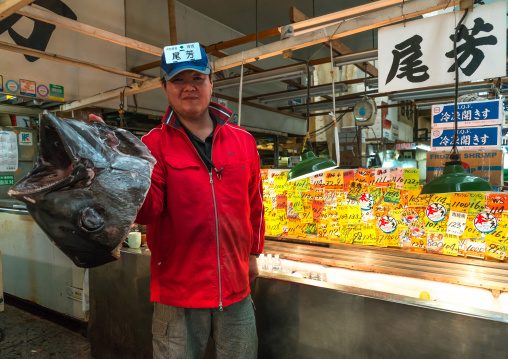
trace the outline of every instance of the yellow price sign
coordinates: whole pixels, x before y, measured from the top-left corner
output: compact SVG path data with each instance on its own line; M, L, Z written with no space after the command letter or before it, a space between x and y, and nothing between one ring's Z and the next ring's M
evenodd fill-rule
M275 194L283 194L285 189L286 177L284 176L279 175L274 177L274 188Z
M287 225L288 223L288 236L297 236L298 234L297 229L298 231L298 226L299 222L295 220L288 220Z
M403 179L403 189L406 190L418 190L419 188L419 169L412 169L406 168L405 170L404 168Z
M287 211L284 209L276 209L276 216L279 221L280 222L281 222L283 226L286 226L287 224L287 219L288 221L287 215Z
M328 231L328 235L330 239L337 239L341 236L340 227L336 222L330 222L327 229Z
M445 206L447 210L450 210L450 206L451 194L449 193L447 194L442 194L432 195L430 201L430 203L434 203L435 202L440 203Z
M326 171L325 174L325 189L329 190L338 189L343 185L343 178L342 171Z
M443 254L446 255L454 256L458 256L459 247L459 243L460 237L455 235L445 234L444 239Z
M429 220L428 220L426 216L424 220L425 224L425 233L439 233L443 232L442 225L445 221L436 223Z
M347 205L347 220L349 225L356 225L361 223L362 217L362 213L361 206L359 205Z
M366 225L368 226L363 226L362 230L363 240L362 239L363 245L376 245L376 242L377 238L376 233L375 226L371 225Z
M450 201L451 205L451 211L459 212L464 213L468 213L469 209L470 201L470 195L467 193L453 193L452 192Z
M471 193L469 193L469 202L468 215L471 215L475 216L480 213L485 211L485 193L475 192Z
M280 235L283 233L282 226L281 222L276 218L274 219L270 219L271 230L271 234L274 235Z
M429 199L430 199L428 195L420 195L420 190L418 189L416 190L409 190L408 193L408 206L411 207L425 207L428 205Z
M296 213L300 213L304 211L304 208L302 198L296 197L295 195L292 200L292 204L293 212Z
M364 244L363 239L364 241L364 237L363 235L361 226L356 226L351 229L352 241L353 244L363 245Z
M384 202L387 203L398 204L400 201L401 194L399 189L390 189L386 191L384 195Z
M500 261L504 259L506 255L506 250L502 243L495 241L485 241L486 245L485 256L489 258L495 259Z
M309 191L310 187L310 185L309 178L306 178L302 179L295 181L295 190L298 192L305 192Z

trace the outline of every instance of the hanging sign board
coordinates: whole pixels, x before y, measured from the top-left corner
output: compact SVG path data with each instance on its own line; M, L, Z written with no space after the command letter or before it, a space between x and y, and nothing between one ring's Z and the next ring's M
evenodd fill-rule
M466 170L466 172L485 179L494 187L499 187L503 186L503 150L481 150L479 151L459 151L460 160L461 160ZM450 151L444 152L427 152L427 167L426 178L427 182L441 175L443 171L445 163L449 161Z
M457 108L458 127L460 128L473 126L496 125L501 125L504 120L504 116L503 101L499 99L498 100L476 101L472 102L458 103ZM432 105L432 128L450 128L454 127L454 103L449 104L439 105Z
M457 132L457 148L460 150L488 149L501 149L501 126L486 126L484 127L477 127L459 128ZM431 146L432 151L451 150L453 145L454 133L454 129L450 128L451 129L432 129Z
M456 24L463 15L465 11L458 11L399 24L379 29L379 93L426 87L454 83L455 73L453 43ZM506 76L506 1L498 1L490 4L478 6L468 13L462 26L457 45L460 82Z

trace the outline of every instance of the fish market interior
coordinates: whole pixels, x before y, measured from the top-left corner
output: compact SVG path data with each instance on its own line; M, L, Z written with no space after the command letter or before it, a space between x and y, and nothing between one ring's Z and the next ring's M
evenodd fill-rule
M254 305L258 358L496 358L506 356L505 338L508 334L508 189L508 151L507 0L352 0L236 1L34 0L6 0L0 3L0 284L0 357L154 358L154 288L159 285L153 274L165 265L154 230L138 216L156 191L171 191L156 185L161 160L196 183L201 176L211 189L209 203L215 207L212 242L218 274L220 312L228 274L222 237L240 230L235 218L245 219L252 228L241 236L265 241L259 252L250 253L249 263L257 263L258 276L247 285ZM206 67L184 68L210 76L212 132L209 143L192 135L169 106L166 86L175 86L178 76L165 70L206 60ZM86 346L86 354L52 354L11 321L9 314L20 308L57 324L65 320ZM170 127L186 137L210 172L204 176L181 154L158 153L147 138ZM252 151L260 155L254 166L239 148L226 150L224 161L212 150L228 141L214 141L224 126L252 135ZM183 185L179 192L163 203L188 217L163 223L189 228L202 214L190 193L197 189ZM251 190L259 178L259 225L252 224L256 208L241 205L236 195L245 176ZM215 338L211 333L203 358L215 357ZM235 202L242 213L223 211L221 203ZM205 227L195 226L196 239L206 231ZM208 144L211 155L201 154ZM228 172L239 176L228 181Z

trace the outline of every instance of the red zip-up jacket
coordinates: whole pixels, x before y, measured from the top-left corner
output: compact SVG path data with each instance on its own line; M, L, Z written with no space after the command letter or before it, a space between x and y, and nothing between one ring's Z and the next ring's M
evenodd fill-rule
M227 123L233 112L220 105L212 102L209 106L209 113L218 123L213 134L212 158L215 168L210 172L196 150L174 112L169 107L163 119L163 123L141 138L157 161L153 171L151 187L135 222L147 225L147 236L148 246L151 251L151 300L169 305L190 308L213 308L227 306L243 299L249 294L249 255L263 252L264 238L264 217L259 153L253 136L241 128Z

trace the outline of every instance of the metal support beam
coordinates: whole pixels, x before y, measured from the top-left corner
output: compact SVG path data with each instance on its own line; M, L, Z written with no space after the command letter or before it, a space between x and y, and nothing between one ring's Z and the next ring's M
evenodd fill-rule
M161 56L163 52L163 49L158 47L135 40L107 31L61 16L49 11L31 6L27 6L22 9L17 11L18 14L37 20L52 24L66 29L74 31L97 38L130 48L152 54L152 55Z
M0 20L2 20L8 17L13 14L18 10L28 5L34 1L36 0L5 0L1 2L0 3Z
M41 109L33 108L24 106L8 105L0 105L0 113L13 115L30 116L38 116L41 111Z
M104 72L125 77L143 81L150 77L144 76L146 75L137 74L101 65L75 59L43 51L36 50L26 47L0 41L0 49L10 51L41 58L48 60L66 64Z

